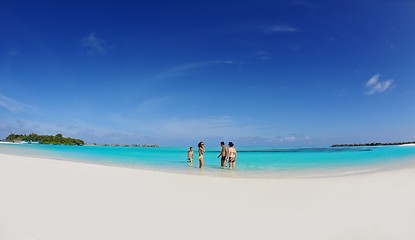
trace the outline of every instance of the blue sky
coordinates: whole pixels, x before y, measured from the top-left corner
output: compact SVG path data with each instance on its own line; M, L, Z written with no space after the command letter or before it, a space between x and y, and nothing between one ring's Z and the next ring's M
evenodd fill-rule
M218 141L234 141L237 146L324 146L336 143L415 141L415 1L307 1L295 0L290 1L89 1L26 1L2 1L0 11L0 139L11 133L61 134L83 139L91 143L156 143L165 146L195 146L199 140L216 147Z

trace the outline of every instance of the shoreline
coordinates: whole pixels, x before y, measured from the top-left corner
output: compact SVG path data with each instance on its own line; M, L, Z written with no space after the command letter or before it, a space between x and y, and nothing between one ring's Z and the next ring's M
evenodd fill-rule
M324 178L289 179L226 178L169 173L39 158L0 154L0 239L14 240L27 239L58 239L62 240L77 239L193 239L233 239L237 238L246 239L340 239L390 239L407 240L415 238L415 230L412 225L415 220L415 190L412 186L415 182L415 168L411 168L358 175Z
M217 166L206 166L202 169L199 169L196 162L191 164L187 162L183 164L181 168L156 168L148 166L138 166L91 161L83 159L54 157L41 155L37 155L31 156L27 153L0 153L0 159L2 155L5 155L19 157L39 159L47 159L53 161L61 161L71 163L77 163L91 165L111 167L125 169L173 174L193 176L199 176L217 178L244 179L289 179L320 179L363 175L414 168L415 170L415 160L411 158L406 160L402 160L397 164L368 165L359 167L331 169L310 169L306 171L301 171L285 170L277 173L273 170L262 170L258 171L240 170L230 170L227 168L221 168Z
M410 143L412 144L405 144L399 145L397 146L404 147L415 147L415 143Z
M343 177L370 174L381 172L393 171L410 168L415 168L415 160L413 157L400 159L396 162L378 163L366 165L337 166L327 167L319 167L307 169L272 169L252 170L241 168L238 170L231 170L214 165L207 165L202 169L197 168L197 161L191 164L187 162L183 162L179 167L179 165L172 167L164 166L160 167L143 164L144 165L132 165L126 164L121 161L120 163L103 161L101 162L89 159L76 158L65 156L49 156L40 152L6 152L0 153L12 156L23 157L28 157L46 159L57 161L71 162L128 169L132 169L156 172L188 175L193 176L202 176L224 178L251 179L303 179L322 178Z

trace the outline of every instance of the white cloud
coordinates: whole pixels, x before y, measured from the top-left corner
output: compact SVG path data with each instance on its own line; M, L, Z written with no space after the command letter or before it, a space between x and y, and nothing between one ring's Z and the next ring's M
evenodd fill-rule
M266 31L270 33L279 32L301 32L301 30L297 28L292 27L287 25L276 25L278 26L273 26L266 29Z
M80 121L66 120L63 122L50 122L27 119L14 119L16 120L9 119L0 128L0 139L11 133L20 134L27 134L34 133L44 135L54 135L60 133L67 137L79 138L89 143L97 142L98 143L127 143L148 144L157 143L152 138L139 136L127 131L112 130L112 129L100 127L99 125Z
M367 81L366 86L365 86L367 90L366 94L368 95L379 94L386 92L388 90L389 90L394 87L394 80L392 79L390 79L382 81L380 79L380 74L377 74L375 75Z
M290 136L281 137L279 140L282 142L292 142L296 140L296 137L292 135Z
M198 137L205 138L211 138L224 135L231 134L235 134L238 132L234 120L227 116L221 117L213 117L197 118L179 119L175 118L157 122L151 127L154 133L156 133L164 138L170 138L175 136L179 136L182 138L194 138Z
M283 135L276 135L279 131L277 126L265 126L247 122L242 120L236 120L229 116L218 116L174 118L166 118L149 121L138 118L136 119L128 118L121 115L115 117L111 117L110 124L106 126L96 123L75 119L66 119L63 121L53 122L48 122L43 120L23 119L9 119L0 126L0 138L5 137L10 133L27 134L33 133L41 134L54 135L60 133L68 137L80 138L89 143L98 143L159 144L163 146L186 146L189 144L195 144L199 141L206 141L209 147L216 147L220 141L232 141L239 146L274 146L272 147L285 146L306 145L312 142L311 137L304 135L293 134Z
M180 65L171 68L161 72L157 74L153 77L148 79L150 81L155 81L184 76L191 74L191 71L194 70L220 64L233 64L234 62L230 60L222 61L219 60L215 61L211 61L197 62Z
M140 124L134 123L133 126L141 126L135 131L153 136L161 142L168 142L174 145L175 141L182 142L189 140L202 140L207 142L210 146L219 141L233 141L240 146L279 146L286 145L307 144L311 142L311 138L307 135L291 134L279 136L274 135L277 131L276 127L262 126L244 121L236 120L229 116L209 116L211 117L193 118L174 118Z
M352 93L348 90L346 89L342 89L338 91L333 93L333 96L340 97L344 97L352 95L350 94Z
M80 46L84 48L87 50L87 54L91 55L98 54L105 54L107 51L103 40L95 36L95 32L91 32L91 33L83 37L80 44L82 45Z
M284 144L285 143L294 143L307 142L311 141L311 140L310 136L304 135L293 134L289 134L289 135L282 136L270 137L267 139L269 143L279 144L280 143Z
M240 145L247 146L259 146L263 147L268 146L274 147L291 146L310 145L313 141L310 136L303 135L291 134L284 136L265 136L261 134L259 137L259 135L253 136L255 135L249 136L237 136L234 141Z
M261 60L269 60L270 58L268 53L264 51L259 51L255 53L256 57Z
M0 94L0 107L4 108L13 113L26 113L31 111L35 109L35 108L29 105L22 103L10 98Z
M272 32L300 32L300 29L284 25L280 25L282 26L274 26L268 29Z

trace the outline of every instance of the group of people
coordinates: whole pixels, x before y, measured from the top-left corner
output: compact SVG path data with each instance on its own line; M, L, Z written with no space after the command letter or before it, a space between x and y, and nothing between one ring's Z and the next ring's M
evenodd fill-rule
M228 143L228 149L226 146L224 142L223 141L220 143L221 147L221 151L217 158L221 158L220 166L223 168L227 167L226 166L227 161L229 169L236 169L236 164L237 152L235 148L234 149L234 144L231 142ZM203 168L204 164L204 159L205 147L203 142L199 142L198 147L198 152L199 168ZM188 151L188 162L193 162L194 160L194 154L193 149L191 146Z

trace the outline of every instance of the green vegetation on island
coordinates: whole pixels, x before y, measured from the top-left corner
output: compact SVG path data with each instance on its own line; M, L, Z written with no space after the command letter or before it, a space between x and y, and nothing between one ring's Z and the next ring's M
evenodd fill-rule
M10 134L10 135L6 137L6 141L13 142L29 142L27 143L37 142L41 144L65 145L76 145L81 146L85 144L83 140L63 137L62 134L56 134L55 136L49 135L38 135L33 133L28 135L20 134Z

